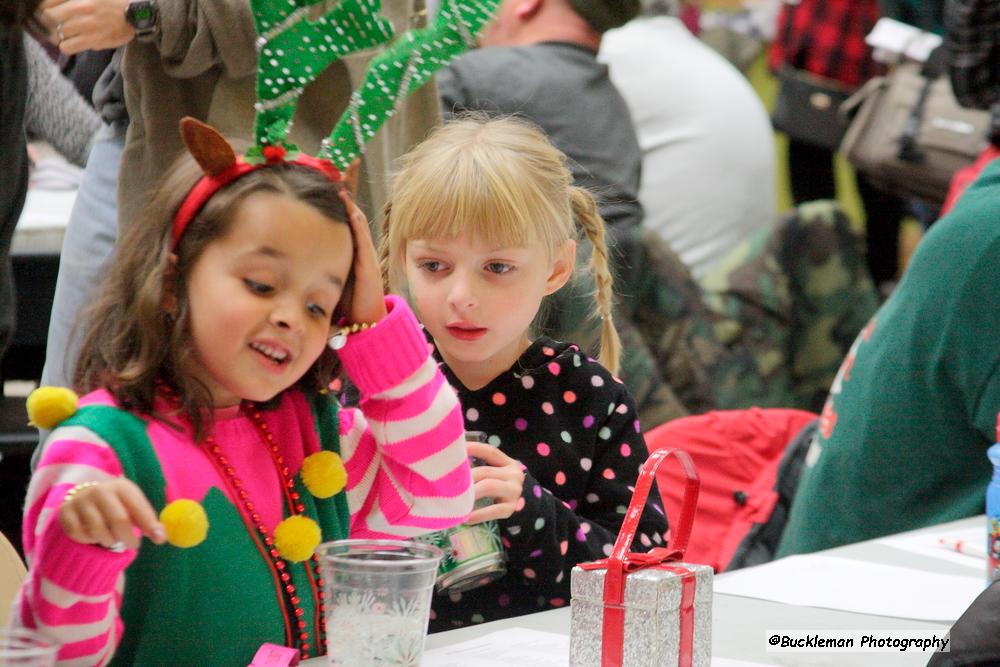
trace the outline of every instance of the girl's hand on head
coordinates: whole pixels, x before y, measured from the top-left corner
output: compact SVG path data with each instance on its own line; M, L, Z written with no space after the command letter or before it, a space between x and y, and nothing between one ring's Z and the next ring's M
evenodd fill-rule
M473 524L491 520L508 518L516 511L518 502L522 494L525 475L520 462L508 456L496 447L481 442L467 441L468 455L486 462L471 469L475 499L486 498L494 498L494 504L473 510L466 523Z
M163 544L166 538L165 530L148 500L136 484L125 478L117 478L79 489L70 499L63 502L59 508L58 519L66 535L74 541L84 544L97 544L109 548L121 542L128 548L139 547L140 537L135 533L136 528L156 544Z
M340 188L339 194L347 209L354 240L354 258L353 262L354 284L351 305L351 311L348 315L351 322L362 323L376 323L386 316L383 283L376 252L366 216L355 203L351 194L346 188Z

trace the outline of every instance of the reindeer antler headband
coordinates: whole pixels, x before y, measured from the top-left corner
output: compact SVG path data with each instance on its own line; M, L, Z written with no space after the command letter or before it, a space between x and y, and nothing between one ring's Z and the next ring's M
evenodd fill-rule
M182 120L182 134L189 151L205 172L178 210L173 223L173 244L175 248L189 223L218 189L253 171L283 161L310 167L326 174L334 182L342 181L341 170L362 153L364 146L407 96L428 81L435 71L475 44L476 37L501 0L443 0L431 27L409 30L394 40L391 22L379 15L382 0L250 0L258 37L258 62L255 143L241 158L216 130L191 118ZM316 158L305 154L286 140L295 109L306 86L332 63L348 54L391 42L387 48L369 62L365 76Z

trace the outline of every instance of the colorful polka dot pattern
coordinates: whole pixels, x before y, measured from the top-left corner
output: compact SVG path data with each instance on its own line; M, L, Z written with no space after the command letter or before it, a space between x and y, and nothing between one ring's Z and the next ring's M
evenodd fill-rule
M638 429L632 399L604 368L571 345L540 338L525 352L512 369L477 391L465 390L446 366L441 365L446 376L458 390L468 428L485 432L508 455L527 466L524 490L513 516L499 522L508 558L508 575L498 582L448 598L435 597L432 632L446 629L564 606L569 600L570 571L575 563L603 558L610 552L623 516L618 510L630 502L632 485L648 451ZM644 550L661 543L667 523L649 504L641 519L635 548Z

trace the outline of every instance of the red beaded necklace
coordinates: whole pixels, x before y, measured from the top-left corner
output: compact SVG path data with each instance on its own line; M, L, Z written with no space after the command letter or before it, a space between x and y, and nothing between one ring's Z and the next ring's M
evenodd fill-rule
M285 625L285 644L300 649L302 659L310 658L311 645L300 597L289 571L287 562L280 556L272 535L267 530L240 478L211 435L204 439L204 450L221 478L227 483L234 497L242 503L240 514L251 537L272 574ZM245 401L240 408L254 423L268 451L280 479L280 484L289 515L305 514L305 508L295 487L295 482L258 406ZM304 568L309 581L314 603L314 636L320 638L322 645L315 655L325 654L327 646L324 623L325 609L323 586L318 559L314 554ZM163 394L175 409L180 407L180 399L166 383L158 383Z

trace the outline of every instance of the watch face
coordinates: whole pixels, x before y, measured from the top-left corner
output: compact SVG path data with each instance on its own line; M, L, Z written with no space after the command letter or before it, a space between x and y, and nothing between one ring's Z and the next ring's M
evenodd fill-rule
M156 21L156 11L155 4L150 0L135 0L127 7L126 16L129 23L135 28L137 32L150 31L154 28Z

